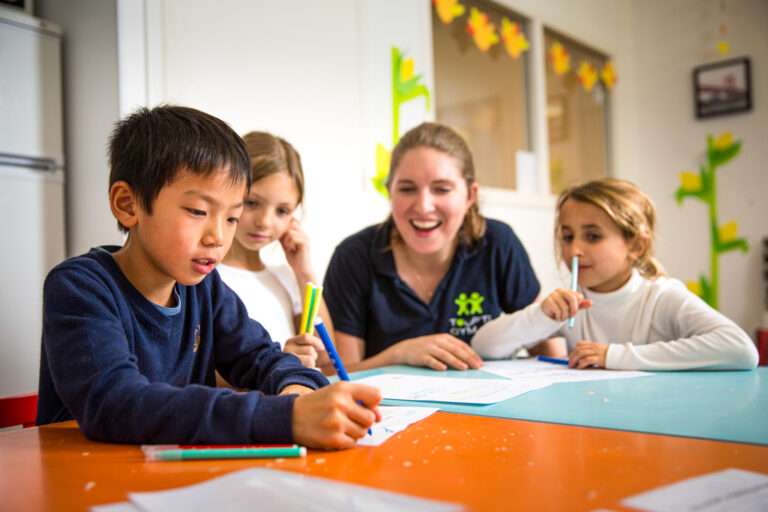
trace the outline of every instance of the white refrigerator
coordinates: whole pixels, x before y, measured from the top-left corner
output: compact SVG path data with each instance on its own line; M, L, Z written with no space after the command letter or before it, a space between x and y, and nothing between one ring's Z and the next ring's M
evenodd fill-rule
M47 271L65 258L64 160L62 126L61 32L56 26L7 7L0 7L0 226L0 384L0 397L37 392L40 356L42 313L42 285Z

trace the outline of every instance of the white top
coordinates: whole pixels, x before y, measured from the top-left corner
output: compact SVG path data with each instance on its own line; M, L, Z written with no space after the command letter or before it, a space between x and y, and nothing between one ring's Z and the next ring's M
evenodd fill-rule
M654 280L645 279L634 270L630 280L618 290L607 293L598 293L587 290L579 290L593 303L592 308L578 311L573 329L567 328L566 322L551 320L537 303L513 314L502 315L481 327L472 340L472 346L481 357L492 359L510 357L523 347L529 347L542 340L554 336L564 336L570 353L578 341L585 340L610 344L606 356L606 367L610 369L639 370L730 369L751 369L757 367L758 355L755 345L746 333L733 322L712 308L691 292L679 280L661 277Z
M264 326L273 340L279 342L282 348L287 339L296 335L294 324L294 316L301 313L302 305L295 276L291 268L287 265L268 267L262 271L252 271L221 264L217 268L223 280L240 298L246 306L249 316Z

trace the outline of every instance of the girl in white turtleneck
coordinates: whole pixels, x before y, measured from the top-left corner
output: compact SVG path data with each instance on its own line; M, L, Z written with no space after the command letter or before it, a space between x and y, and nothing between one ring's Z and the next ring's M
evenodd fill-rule
M579 257L578 279L579 291L557 289L544 300L515 313L501 316L483 326L472 339L472 346L483 358L496 359L510 357L523 347L529 347L546 338L560 335L566 339L570 367L579 369L591 367L632 370L751 369L757 367L758 355L755 345L746 333L733 322L709 306L677 280L665 277L659 263L652 257L656 211L650 199L628 181L606 178L570 188L562 193L557 202L556 236L559 259L569 263L574 255ZM574 327L568 328L567 319L575 315Z

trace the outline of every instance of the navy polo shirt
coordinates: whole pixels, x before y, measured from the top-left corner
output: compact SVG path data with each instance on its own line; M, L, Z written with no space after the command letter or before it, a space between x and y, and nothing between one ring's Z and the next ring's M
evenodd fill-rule
M370 226L344 240L335 250L326 273L324 284L324 296L336 330L365 340L365 358L370 357L402 340L437 333L449 333L469 343L473 335L482 325L501 314L514 312L532 303L541 289L524 247L508 224L487 218L487 228L484 236L472 249L460 243L449 270L440 282L428 305L398 276L392 252L389 246L391 223Z

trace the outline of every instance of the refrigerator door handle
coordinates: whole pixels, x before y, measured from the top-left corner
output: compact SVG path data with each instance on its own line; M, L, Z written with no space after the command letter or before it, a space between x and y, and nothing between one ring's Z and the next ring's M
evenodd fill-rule
M54 173L60 167L54 159L48 158L44 158L32 157L7 153L0 153L0 165L9 165L17 167L22 167L47 172Z

